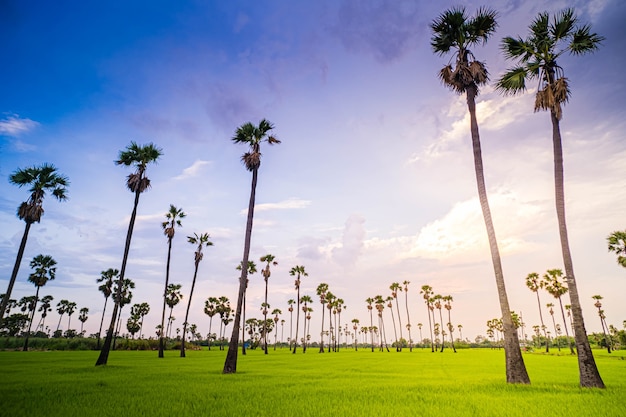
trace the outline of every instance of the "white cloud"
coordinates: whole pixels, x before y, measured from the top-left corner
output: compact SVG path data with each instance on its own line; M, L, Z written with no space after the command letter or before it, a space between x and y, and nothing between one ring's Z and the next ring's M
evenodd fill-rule
M39 125L39 123L30 119L26 118L21 118L17 115L8 115L4 120L0 120L0 134L15 137L33 130Z
M366 219L362 216L357 214L352 214L346 221L342 239L342 244L332 250L332 256L334 261L344 266L352 266L361 254L364 248L364 243L366 232L364 225Z
M274 210L297 209L302 209L307 207L311 204L311 200L305 200L294 198L289 199L275 203L264 203L255 205L254 212ZM247 214L247 209L245 209L240 212L242 214Z
M172 179L176 180L182 180L193 177L197 176L202 168L210 163L210 161L196 160L192 165L184 169L182 173Z

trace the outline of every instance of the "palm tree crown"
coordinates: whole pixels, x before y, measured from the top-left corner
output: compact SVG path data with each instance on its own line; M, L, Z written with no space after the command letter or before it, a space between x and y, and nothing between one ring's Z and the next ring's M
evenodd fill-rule
M257 127L249 121L237 128L236 132L232 139L236 143L244 143L250 145L250 150L243 154L241 160L249 171L252 171L260 167L261 160L260 143L265 141L269 144L277 144L282 143L273 136L267 133L274 128L274 125L266 119L262 119Z
M39 222L44 212L42 205L47 189L56 198L60 201L67 201L67 191L66 187L70 184L68 178L58 173L56 167L51 164L44 164L40 166L35 166L23 169L19 169L9 176L9 181L13 184L22 187L30 185L30 195L27 201L22 203L18 209L17 215L20 219L30 223Z
M442 56L454 50L455 63L453 67L450 63L440 70L439 77L443 84L460 94L466 92L469 87L474 87L477 95L479 86L485 84L488 80L488 73L484 64L476 60L469 47L475 45L484 44L495 30L497 26L496 18L497 14L494 10L487 8L480 8L474 17L468 17L464 7L455 7L445 11L430 24L433 34L431 41L432 50Z
M151 143L144 145L139 145L133 140L124 151L120 151L118 159L115 161L116 165L134 166L136 171L128 175L127 180L127 186L130 191L141 193L150 187L150 180L145 175L145 171L149 163L156 163L159 157L163 155L162 150Z

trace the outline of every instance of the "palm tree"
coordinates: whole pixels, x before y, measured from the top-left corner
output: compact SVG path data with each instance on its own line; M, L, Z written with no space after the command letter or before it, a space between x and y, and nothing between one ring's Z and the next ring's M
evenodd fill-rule
M271 314L274 315L273 322L274 320L275 335L274 346L274 350L276 350L277 341L278 323L280 319L279 317L282 313L283 312L279 309L277 308L272 310Z
M129 304L132 300L133 295L131 290L135 288L135 284L131 279L126 278L122 281L122 285L121 289L118 288L120 282L116 282L112 297L115 303L119 308L119 312L117 324L115 330L112 346L113 351L115 348L117 336L119 335L119 330L121 326L122 312L124 306Z
M338 350L340 343L341 321L341 311L347 307L344 304L344 300L340 298L336 298L336 310L338 322L337 327L337 334L336 343L338 344L336 350ZM332 312L335 313L335 311Z
M294 299L290 299L287 301L288 305L288 310L290 313L290 326L289 347L290 351L291 349L291 344L293 341L292 333L293 327L293 312L294 308L293 305L297 303Z
M327 293L329 288L328 284L324 283L320 283L316 289L316 293L320 298L320 302L322 306L322 320L321 318L322 326L320 336L320 348L319 353L324 353L324 322L325 304L327 303L326 298Z
M383 314L384 309L385 301L381 295L377 295L374 297L375 303L375 307L377 311L379 319L380 343L380 351L383 351L385 348L389 353L389 350L386 339L386 333L384 325Z
M297 291L297 295L296 302L297 300L296 313L296 322L295 341L293 351L294 355L296 352L298 337L299 324L300 302L301 304L300 291L301 277L306 277L308 275L305 270L304 266L297 265L290 270L289 274L296 277L294 284L295 288Z
M423 324L420 322L418 322L417 325L419 330L420 336L420 342L422 345L422 350L424 346L422 334L422 328Z
M275 127L268 120L264 119L256 126L249 122L244 124L237 129L232 139L233 142L238 143L247 144L250 149L241 158L248 171L252 171L252 177L250 197L248 209L242 265L248 265L255 203L255 197L258 173L261 161L260 145L264 141L271 145L280 143L281 142L268 132ZM243 302L247 283L247 269L243 268L241 275L233 329L224 366L223 373L235 373L237 364L237 350Z
M242 321L244 324L247 323L246 318L246 293L249 281L247 277L249 275L251 275L257 272L256 265L253 261L248 261L248 267L247 269L246 280L243 297L242 316L243 317ZM243 326L242 333L242 337L243 341L242 346L242 354L244 355L246 354L245 337L245 326ZM242 263L235 268L241 272L242 267Z
M55 333L59 332L61 321L63 316L67 311L68 305L70 304L69 300L63 299L57 303L57 307L56 309L59 315L59 320Z
M337 298L331 291L327 291L325 299L326 299L326 307L329 311L328 317L329 321L328 340L328 351L336 351L336 346L331 341L335 339L334 332L334 328L332 324L332 316L334 311L336 315L336 304Z
M99 350L100 346L101 334L103 323L105 313L108 299L112 295L113 284L114 280L119 276L119 271L116 269L110 268L107 270L101 272L101 277L97 279L97 283L104 282L98 288L103 294L105 298L105 301L102 314L100 326L98 334L97 347Z
M40 321L36 327L36 329L40 329L42 332L44 329L45 319L47 316L48 312L52 312L51 303L54 299L52 295L47 295L41 298L41 302L39 310L41 313L41 317Z
M79 314L78 320L81 321L81 328L80 332L82 335L83 331L83 327L88 318L88 314L89 310L87 307L84 307L80 309Z
M169 315L165 329L165 337L169 338L171 333L171 329L173 320L172 313L173 315L173 308L182 300L183 296L181 291L182 285L180 284L169 284L165 292L165 301L170 310Z
M368 305L367 306L370 316L370 328L374 327L373 326L373 308L374 298L370 297L369 297L365 300ZM373 332L370 331L371 347L372 352L374 352L374 341L373 336L374 338Z
M407 316L407 328L409 336L409 346L410 352L412 352L413 342L411 334L411 325L409 313L408 300L408 286L410 283L410 281L406 280L403 283L404 287L405 299L405 304Z
M560 352L560 344L556 339L558 335L556 321L555 323L554 314L554 309L553 311L554 304L552 303L547 303L546 306L549 310L549 312L552 318L553 323L553 327L555 331L555 341L557 341L557 347Z
M139 337L141 340L142 336L142 332L144 320L145 316L150 312L150 307L148 303L146 302L142 302L144 303L139 304L137 311L138 314L140 318L139 326Z
M433 292L431 286L427 285L423 285L421 288L420 294L422 294L426 304L427 308L427 313L429 320L430 337L431 345L431 352L435 351L434 347L433 328L433 324L431 318L432 305L431 300ZM421 326L420 329L421 332Z
M398 352L402 350L402 340L403 338L402 331L401 316L399 310L399 304L397 296L397 293L402 291L402 288L399 283L395 282L391 284L390 289L392 292L391 294L396 303L396 309L398 317L398 325L400 336L400 341L397 345L397 350Z
M395 319L393 311L393 304L392 302L394 298L393 296L389 296L384 300L387 302L387 306L390 310L392 316L392 320L394 335L396 347L396 351L399 352L400 350L399 345L399 341L397 336L397 332L395 323Z
M264 278L265 284L265 299L264 303L268 306L267 300L268 296L268 281L271 274L270 268L270 264L277 265L278 263L274 260L275 256L271 254L266 254L260 258L260 262L266 262L266 267L262 270L262 274ZM268 355L267 340L267 329L264 329L264 353ZM267 322L267 309L264 309L264 326Z
M548 12L540 13L530 26L530 36L526 39L509 37L503 38L502 49L506 58L517 61L518 66L508 70L498 81L497 89L506 94L520 93L526 90L526 80L536 79L540 82L537 90L534 111L545 110L550 111L554 155L555 201L563 260L569 290L575 328L574 333L577 347L580 379L580 385L584 387L604 387L589 345L576 283L569 244L565 214L565 206L562 141L560 130L560 122L562 115L562 106L568 101L570 94L569 84L562 67L556 61L566 52L575 55L581 55L595 51L604 38L592 32L589 25L579 25L573 9L565 9L550 19Z
M354 318L350 321L353 323L354 339L354 347L356 352L358 350L357 343L357 331L359 327L359 323L360 323L359 319L355 318Z
M621 266L626 267L626 249L626 231L616 231L607 237L608 247L609 252L614 252L617 256L617 261Z
M0 328L1 326L19 269L24 252L30 228L33 223L39 223L44 213L43 204L43 200L47 190L59 201L65 201L67 198L67 192L66 188L69 184L68 178L58 173L56 167L50 164L44 164L40 166L34 166L23 169L19 169L12 173L9 178L9 182L19 187L30 186L29 190L31 194L26 202L22 202L17 211L17 217L25 222L25 228L7 290L0 304Z
M596 301L594 305L598 310L598 314L601 320L601 324L604 336L608 353L611 353L611 346L612 344L608 335L607 334L607 328L605 320L604 310L602 310L602 303L599 301L603 299L603 297L599 295L595 295L591 297Z
M212 320L214 315L218 313L218 306L219 300L214 297L209 297L205 302L204 309L204 313L208 315L210 318L209 331L209 335L207 339L208 346L208 350L210 350L211 344L211 334Z
M200 235L194 232L194 235L187 237L189 244L197 245L194 257L194 273L185 316L185 320L183 324L183 333L180 353L180 357L185 357L185 341L187 329L189 312L194 290L196 281L199 264L203 258L203 254L202 250L203 246L212 246L213 242L209 241L210 237L208 233L204 233Z
M544 287L544 281L540 280L539 274L534 272L528 274L526 278L526 285L530 290L536 294L538 306L541 325L541 329L543 330L546 343L546 353L550 352L549 351L549 345L546 331L546 327L544 323L541 306L539 294L539 289Z
M442 316L442 302L441 304L442 296L439 294L437 294L433 296L433 305L439 312L440 320L439 327L442 333L444 328ZM444 351L445 343L445 338L442 337L441 342L441 350L439 351L443 352Z
M166 221L162 222L162 227L168 243L168 247L166 267L166 271L163 300L161 327L164 328L165 320L167 290L169 283L169 278L171 254L172 242L175 235L175 227L182 227L181 219L183 219L186 215L180 207L180 209L171 204L168 211L165 215ZM159 340L159 347L158 358L164 358L164 346L165 336L162 331Z
M28 343L34 317L39 297L40 288L44 286L49 280L55 280L56 266L57 262L49 255L39 254L32 259L30 266L34 271L29 275L28 280L36 286L36 291L33 310L29 322L28 330L24 342L23 351L28 351Z
M313 302L312 298L308 295L304 295L300 298L300 302L302 305L302 310L304 314L303 325L303 341L302 345L304 354L306 352L307 342L307 316L310 320L309 309L308 304ZM294 350L295 352L295 347Z
M116 165L133 166L136 171L128 175L127 180L127 188L135 194L134 202L126 238L124 251L120 273L118 279L118 291L122 290L126 267L130 246L140 195L150 187L150 181L146 174L146 168L149 163L155 163L162 154L162 150L158 148L153 144L141 145L132 142L124 151L120 151L118 160L115 161ZM116 302L113 312L111 320L104 343L99 356L96 362L96 366L101 365L106 365L107 363L119 307Z
M503 321L505 341L506 373L508 383L530 383L521 352L516 332L511 321L510 311L498 246L488 200L484 175L480 138L476 113L475 99L479 92L479 87L488 81L488 72L484 64L475 58L469 47L485 43L494 32L497 26L496 20L497 12L488 8L480 8L474 17L469 17L462 6L447 10L431 23L431 28L434 32L431 43L434 52L440 55L453 51L456 59L454 68L449 63L440 71L439 76L443 84L459 94L465 93L469 110L475 172L480 203L487 232Z
M561 283L560 278L564 275L561 269L552 269L547 271L543 276L544 287L548 293L552 295L556 299L558 299L560 307L568 345L572 354L575 354L575 350L570 341L570 340L564 308L562 301L562 296L568 292L568 288Z
M451 346L454 352L455 353L456 353L456 349L454 345L454 341L453 334L454 328L451 321L451 308L452 308L451 304L454 298L450 295L446 295L448 296L443 296L442 299L444 302L444 307L448 312L448 320L447 327L449 331L450 340L451 342Z

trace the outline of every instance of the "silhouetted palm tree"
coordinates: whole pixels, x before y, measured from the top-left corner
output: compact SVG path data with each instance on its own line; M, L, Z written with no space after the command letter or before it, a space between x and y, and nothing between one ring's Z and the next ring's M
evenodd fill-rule
M49 255L40 254L34 257L29 266L35 271L28 276L28 281L32 283L36 286L36 291L33 310L29 322L28 330L25 337L23 351L27 351L29 338L39 297L40 288L44 286L49 280L54 280L56 271L56 261Z
M103 294L105 298L105 301L102 314L100 326L98 334L97 347L99 350L100 346L101 335L104 317L107 305L108 299L112 295L113 284L114 280L119 276L119 271L116 269L110 268L107 270L101 272L101 277L97 279L97 282L104 282L98 288Z
M267 301L268 295L268 280L271 275L270 264L276 265L278 264L275 260L275 256L271 254L266 254L260 258L260 262L266 262L266 266L262 271L265 283L265 293L264 304L268 307L263 309L264 313L264 325L268 324L267 323L267 309L270 307ZM264 353L268 355L267 340L267 329L264 329L263 333L264 335Z

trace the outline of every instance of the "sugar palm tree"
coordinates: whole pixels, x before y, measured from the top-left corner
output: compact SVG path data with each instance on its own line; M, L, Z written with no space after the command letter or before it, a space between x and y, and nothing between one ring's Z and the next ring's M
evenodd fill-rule
M395 299L397 315L398 317L398 325L400 336L400 343L397 343L397 351L402 351L402 338L403 340L402 329L401 316L399 310L399 303L397 295L398 292L402 292L402 288L399 283L393 282L390 287L392 297Z
M302 342L303 353L307 352L306 351L307 343L307 316L310 320L309 309L308 305L313 302L312 298L308 295L303 295L300 299L300 304L302 304L302 310L304 314L303 323L303 344ZM295 352L295 347L294 350Z
M38 301L39 301L39 294L40 288L44 286L50 280L55 280L56 266L57 262L49 255L40 254L31 259L30 266L34 271L28 276L28 281L34 284L36 288L35 300L34 307L29 322L28 330L24 342L23 351L28 351L28 343L34 317Z
M427 308L427 313L429 320L430 339L431 343L431 352L435 351L434 345L433 330L433 324L431 318L432 305L431 301L433 293L431 286L427 285L423 285L421 288L420 294L422 294ZM421 326L420 331L421 333Z
M485 182L475 99L479 92L479 87L488 81L488 71L483 63L475 59L470 47L486 43L497 27L496 12L488 8L480 8L474 17L468 16L463 7L448 9L430 24L433 34L431 45L436 54L443 55L453 51L455 60L454 67L448 63L440 72L439 76L442 83L458 94L465 94L470 118L470 127L473 149L475 172L480 203L487 232L503 321L505 339L506 375L507 383L530 383L521 352L517 335L510 318L510 310L498 246L490 209Z
M334 333L334 327L332 321L333 311L336 315L336 305L337 297L331 292L327 290L325 300L326 298L326 307L329 312L328 316L329 322L329 329L327 333L328 337L328 341L327 345L328 347L328 351L336 351L336 345L332 342L335 338Z
M389 296L384 300L387 302L387 306L390 310L392 316L392 320L394 335L396 347L396 351L398 352L400 351L399 344L399 340L397 336L397 332L395 322L395 317L393 311L393 304L392 302L394 298L393 296Z
M242 322L247 324L246 317L246 293L249 281L247 277L249 275L251 275L257 272L256 264L252 261L248 261L248 267L247 269L246 280L243 297L242 314ZM242 332L242 341L243 339L242 348L242 354L244 355L246 354L245 333L246 330L244 325L243 327ZM241 272L242 267L242 263L235 268ZM253 323L257 323L254 320Z
M59 331L63 315L67 312L68 304L69 306L70 301L66 299L61 299L57 304L56 308L57 312L59 315L59 320L55 333Z
M555 331L555 341L557 341L557 346L559 352L560 350L560 343L558 343L557 338L558 334L557 330L557 326L554 317L554 309L553 311L554 304L552 303L547 303L546 306L547 307L552 319L553 323L553 327Z
M121 327L122 313L123 307L129 304L132 300L133 295L132 291L135 287L135 283L131 279L125 278L121 284L121 289L117 289L121 282L116 282L113 292L112 298L115 303L119 307L119 311L117 325L115 331L112 346L113 351L115 348L117 336L119 335L119 331Z
M336 310L338 322L337 325L337 336L336 340L337 346L337 351L340 344L341 322L341 313L346 307L342 298L337 298L336 301ZM332 312L335 313L335 310Z
M407 316L407 328L409 336L409 348L412 353L413 342L411 334L411 325L409 312L408 301L408 286L410 283L410 281L406 280L403 283L404 287L403 287L405 295L405 304Z
M611 353L612 344L608 335L607 334L607 326L606 326L604 310L602 310L602 305L601 300L604 298L600 295L595 295L591 297L596 301L594 305L598 310L598 314L601 321L601 325L605 339L607 349L608 353Z
M546 327L543 318L541 304L540 302L539 289L543 288L545 282L541 280L538 273L534 272L528 274L526 278L526 285L530 290L536 294L539 312L541 327L543 331L546 344L546 353L550 352L549 351L549 345L546 331Z
M139 324L139 337L141 340L142 336L142 332L144 320L145 316L150 312L150 306L147 302L143 302L138 305L138 307L137 312L139 316L140 319Z
M375 306L378 314L379 320L380 342L380 351L383 351L385 348L389 353L389 350L386 339L386 330L385 332L383 313L385 305L385 301L381 295L376 295L374 298L375 302Z
M52 302L54 298L50 295L47 295L43 297L42 296L40 306L38 311L41 312L41 317L39 322L36 328L36 332L39 328L43 333L46 318L48 313L52 311Z
M194 232L194 236L187 236L188 243L196 245L196 249L194 257L194 273L187 307L183 327L183 333L180 353L180 357L185 357L185 341L188 322L188 317L196 281L199 264L203 257L202 248L214 245L209 239L211 238L207 232L200 235Z
M168 243L168 247L166 267L165 281L163 297L162 315L161 326L163 328L165 321L166 301L168 285L169 285L169 277L171 256L172 242L175 235L175 231L176 227L182 227L181 219L183 219L186 215L181 208L178 208L171 204L168 211L165 215L166 221L162 222L162 227ZM158 358L164 358L164 346L165 336L162 331L159 340L159 347Z
M81 327L80 332L82 335L83 331L83 327L88 318L89 309L86 307L84 307L79 310L79 316L78 318L81 323Z
M324 354L324 322L325 304L327 303L326 299L326 295L329 289L328 284L324 283L320 283L316 290L316 294L319 296L322 307L322 317L321 322L322 324L320 336L320 348L319 352Z
M608 247L609 252L614 252L617 256L617 261L621 266L626 267L626 231L616 231L607 237Z
M260 258L260 262L266 262L266 267L262 270L262 274L264 278L265 284L265 296L264 301L266 305L268 305L267 301L268 295L268 280L271 275L270 264L274 265L274 266L279 264L275 260L275 256L271 254L266 254ZM265 344L264 353L268 355L267 340L267 329L264 329L264 346ZM264 326L267 322L267 308L264 311Z
M369 297L364 301L366 301L368 310L370 315L370 328L374 327L373 326L373 304L375 300L374 298L370 297ZM373 336L374 338L373 332L370 332L371 344L371 349L373 353L374 351L374 341Z
M135 194L134 202L126 238L124 251L120 273L118 279L119 284L117 289L122 290L126 267L130 246L140 195L150 187L150 180L146 175L146 171L148 164L155 163L162 154L162 150L151 143L146 145L139 145L132 141L128 147L119 153L118 160L115 161L116 165L131 166L135 168L134 172L128 175L126 184L128 189ZM99 356L96 362L96 366L107 364L109 353L111 346L119 306L115 304L106 337Z
M110 268L107 270L101 272L101 277L97 279L98 283L102 282L102 284L98 287L99 291L103 293L105 299L98 336L97 344L97 348L100 348L100 344L103 322L108 300L112 293L113 287L113 283L119 275L119 271L116 269Z
M353 323L354 339L354 347L356 352L358 350L357 343L357 331L359 327L359 323L360 323L359 319L355 318L354 318L350 321Z
M444 308L447 310L448 314L448 318L447 327L449 331L450 340L452 349L456 354L456 349L454 345L454 341L453 334L454 328L451 321L451 313L453 297L451 295L447 295L442 297L442 301L444 301Z
M571 353L575 355L575 351L570 341L565 312L562 300L562 296L568 292L568 288L561 283L560 279L562 278L563 274L562 270L558 269L549 269L543 276L544 287L548 293L558 300L561 312L567 340Z
M67 198L67 186L70 184L68 178L57 172L57 168L50 164L44 164L40 166L34 166L23 169L19 169L12 173L9 178L9 182L20 187L29 187L30 195L26 202L22 202L17 211L17 217L25 222L25 228L18 251L13 269L5 295L0 303L0 328L2 323L23 256L30 228L33 223L39 223L44 213L43 202L46 192L50 192L58 201L65 201Z
M260 147L262 142L266 142L271 145L280 143L281 142L269 133L274 127L268 120L262 119L257 126L249 122L244 124L237 129L232 139L233 143L249 145L249 149L241 158L248 171L252 172L252 177L250 197L247 215L247 219L243 254L242 265L247 265L249 260L255 201L258 172L261 162L261 154ZM223 370L223 373L235 373L237 364L237 351L243 302L247 283L247 269L243 268L241 274L239 286L237 306L236 308L233 329Z
M288 306L288 310L290 313L290 325L289 344L289 348L291 351L291 344L293 341L293 333L292 335L293 328L293 312L294 308L293 305L297 302L293 299L289 299L287 302Z
M274 350L276 350L277 341L278 323L280 319L279 317L282 313L283 312L279 309L277 308L272 310L271 314L274 315L273 321L274 321L275 336L274 345Z
M208 346L208 350L211 350L211 332L212 322L213 316L218 313L218 306L219 300L215 297L208 297L205 301L204 309L204 313L210 317L209 330L209 335L207 339Z
M295 276L296 278L294 282L295 289L297 290L296 307L296 322L295 341L293 349L293 353L296 353L297 344L298 338L299 324L300 302L301 304L300 292L301 278L308 276L308 274L305 270L305 266L297 265L291 269L289 273L291 276Z
M516 61L517 66L508 70L497 82L497 89L506 94L513 94L525 92L527 80L538 80L539 83L535 99L534 111L545 110L550 112L554 155L555 200L562 253L571 301L579 366L580 384L584 387L604 387L589 345L575 278L566 225L562 141L560 129L560 122L562 115L562 106L569 100L570 94L569 84L563 69L556 61L564 54L581 55L595 51L604 38L592 32L590 25L580 25L572 9L565 9L551 17L547 12L540 13L530 26L530 34L527 39L509 37L503 38L502 47L505 58Z
M165 301L170 310L167 322L165 329L165 337L169 338L171 333L172 323L174 319L172 316L173 312L173 308L183 299L183 295L181 291L182 285L180 284L176 284L170 283L166 289L165 296Z
M444 326L442 316L442 295L438 294L437 294L432 297L433 301L432 306L433 304L434 308L438 310L440 318L439 327L441 331L442 332L443 332ZM444 351L445 343L445 339L446 338L442 337L441 342L441 350L439 351L443 352Z

